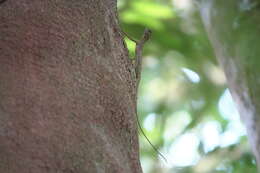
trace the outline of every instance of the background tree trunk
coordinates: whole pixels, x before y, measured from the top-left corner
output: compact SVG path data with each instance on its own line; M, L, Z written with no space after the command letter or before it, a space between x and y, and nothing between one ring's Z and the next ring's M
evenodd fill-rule
M22 0L16 1L8 0L0 5L0 173L56 173L61 172L90 173L141 172L139 161L137 130L134 116L136 105L135 94L136 96L135 82L130 73L132 65L128 58L128 54L119 31L116 14L116 0L86 0L70 1L58 0L40 1Z
M256 157L258 166L260 165L260 86L259 88L260 80L260 49L259 47L260 43L259 39L260 31L260 22L259 0L201 0L199 3L200 10L202 18L217 57L220 63L224 69L229 87L234 100L236 103L240 113L242 120L245 124L250 142L254 153Z

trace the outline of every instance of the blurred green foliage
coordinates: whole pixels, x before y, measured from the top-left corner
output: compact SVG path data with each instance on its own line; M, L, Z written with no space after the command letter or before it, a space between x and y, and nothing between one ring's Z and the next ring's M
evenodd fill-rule
M226 87L225 77L220 67L218 66L196 9L190 0L118 0L118 7L121 29L129 35L138 40L142 34L143 30L147 27L153 31L151 40L145 45L143 63L142 78L139 90L138 109L139 118L146 134L152 142L167 158L169 162L165 163L151 147L141 133L140 138L141 161L144 173L233 173L256 172L256 168L254 159L250 151L245 135L245 131L239 122L238 115L231 102L230 96ZM134 57L134 52L135 44L125 37L129 51L130 57Z

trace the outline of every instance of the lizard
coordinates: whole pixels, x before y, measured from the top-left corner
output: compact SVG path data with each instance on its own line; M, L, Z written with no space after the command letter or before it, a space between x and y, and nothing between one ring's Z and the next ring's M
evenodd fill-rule
M152 32L150 29L146 28L145 29L142 36L140 40L136 40L130 37L129 35L122 31L123 35L125 35L128 39L132 41L136 44L135 51L135 56L133 61L135 75L136 81L136 96L138 92L138 89L141 78L142 62L142 56L143 48L146 42L150 39ZM141 132L151 146L164 160L167 164L167 160L166 158L152 143L146 135L143 129L142 128L137 112L137 106L135 112L138 126ZM137 101L137 96L136 98Z

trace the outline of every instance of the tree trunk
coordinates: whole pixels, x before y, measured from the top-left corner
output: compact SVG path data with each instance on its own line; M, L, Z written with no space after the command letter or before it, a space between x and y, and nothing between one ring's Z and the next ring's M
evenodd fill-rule
M259 77L260 73L260 50L259 46L260 42L259 38L260 32L260 22L259 0L201 0L199 3L200 10L202 18L217 57L225 72L229 87L234 100L236 103L240 113L242 121L244 122L253 151L257 161L258 167L260 164L260 86L259 88L260 81Z
M116 14L116 0L81 0L75 1L53 0L44 1L40 0L8 0L0 5L0 173L7 173L111 173L137 173L141 172L139 160L137 132L135 118L136 100L135 78L130 73L132 65L120 34Z

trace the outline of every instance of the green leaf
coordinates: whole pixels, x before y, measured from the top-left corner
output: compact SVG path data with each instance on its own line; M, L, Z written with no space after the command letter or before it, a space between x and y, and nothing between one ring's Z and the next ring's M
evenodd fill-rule
M135 1L132 5L133 9L140 14L142 14L152 18L163 19L167 19L172 18L174 17L174 13L170 6L164 5L149 1Z

